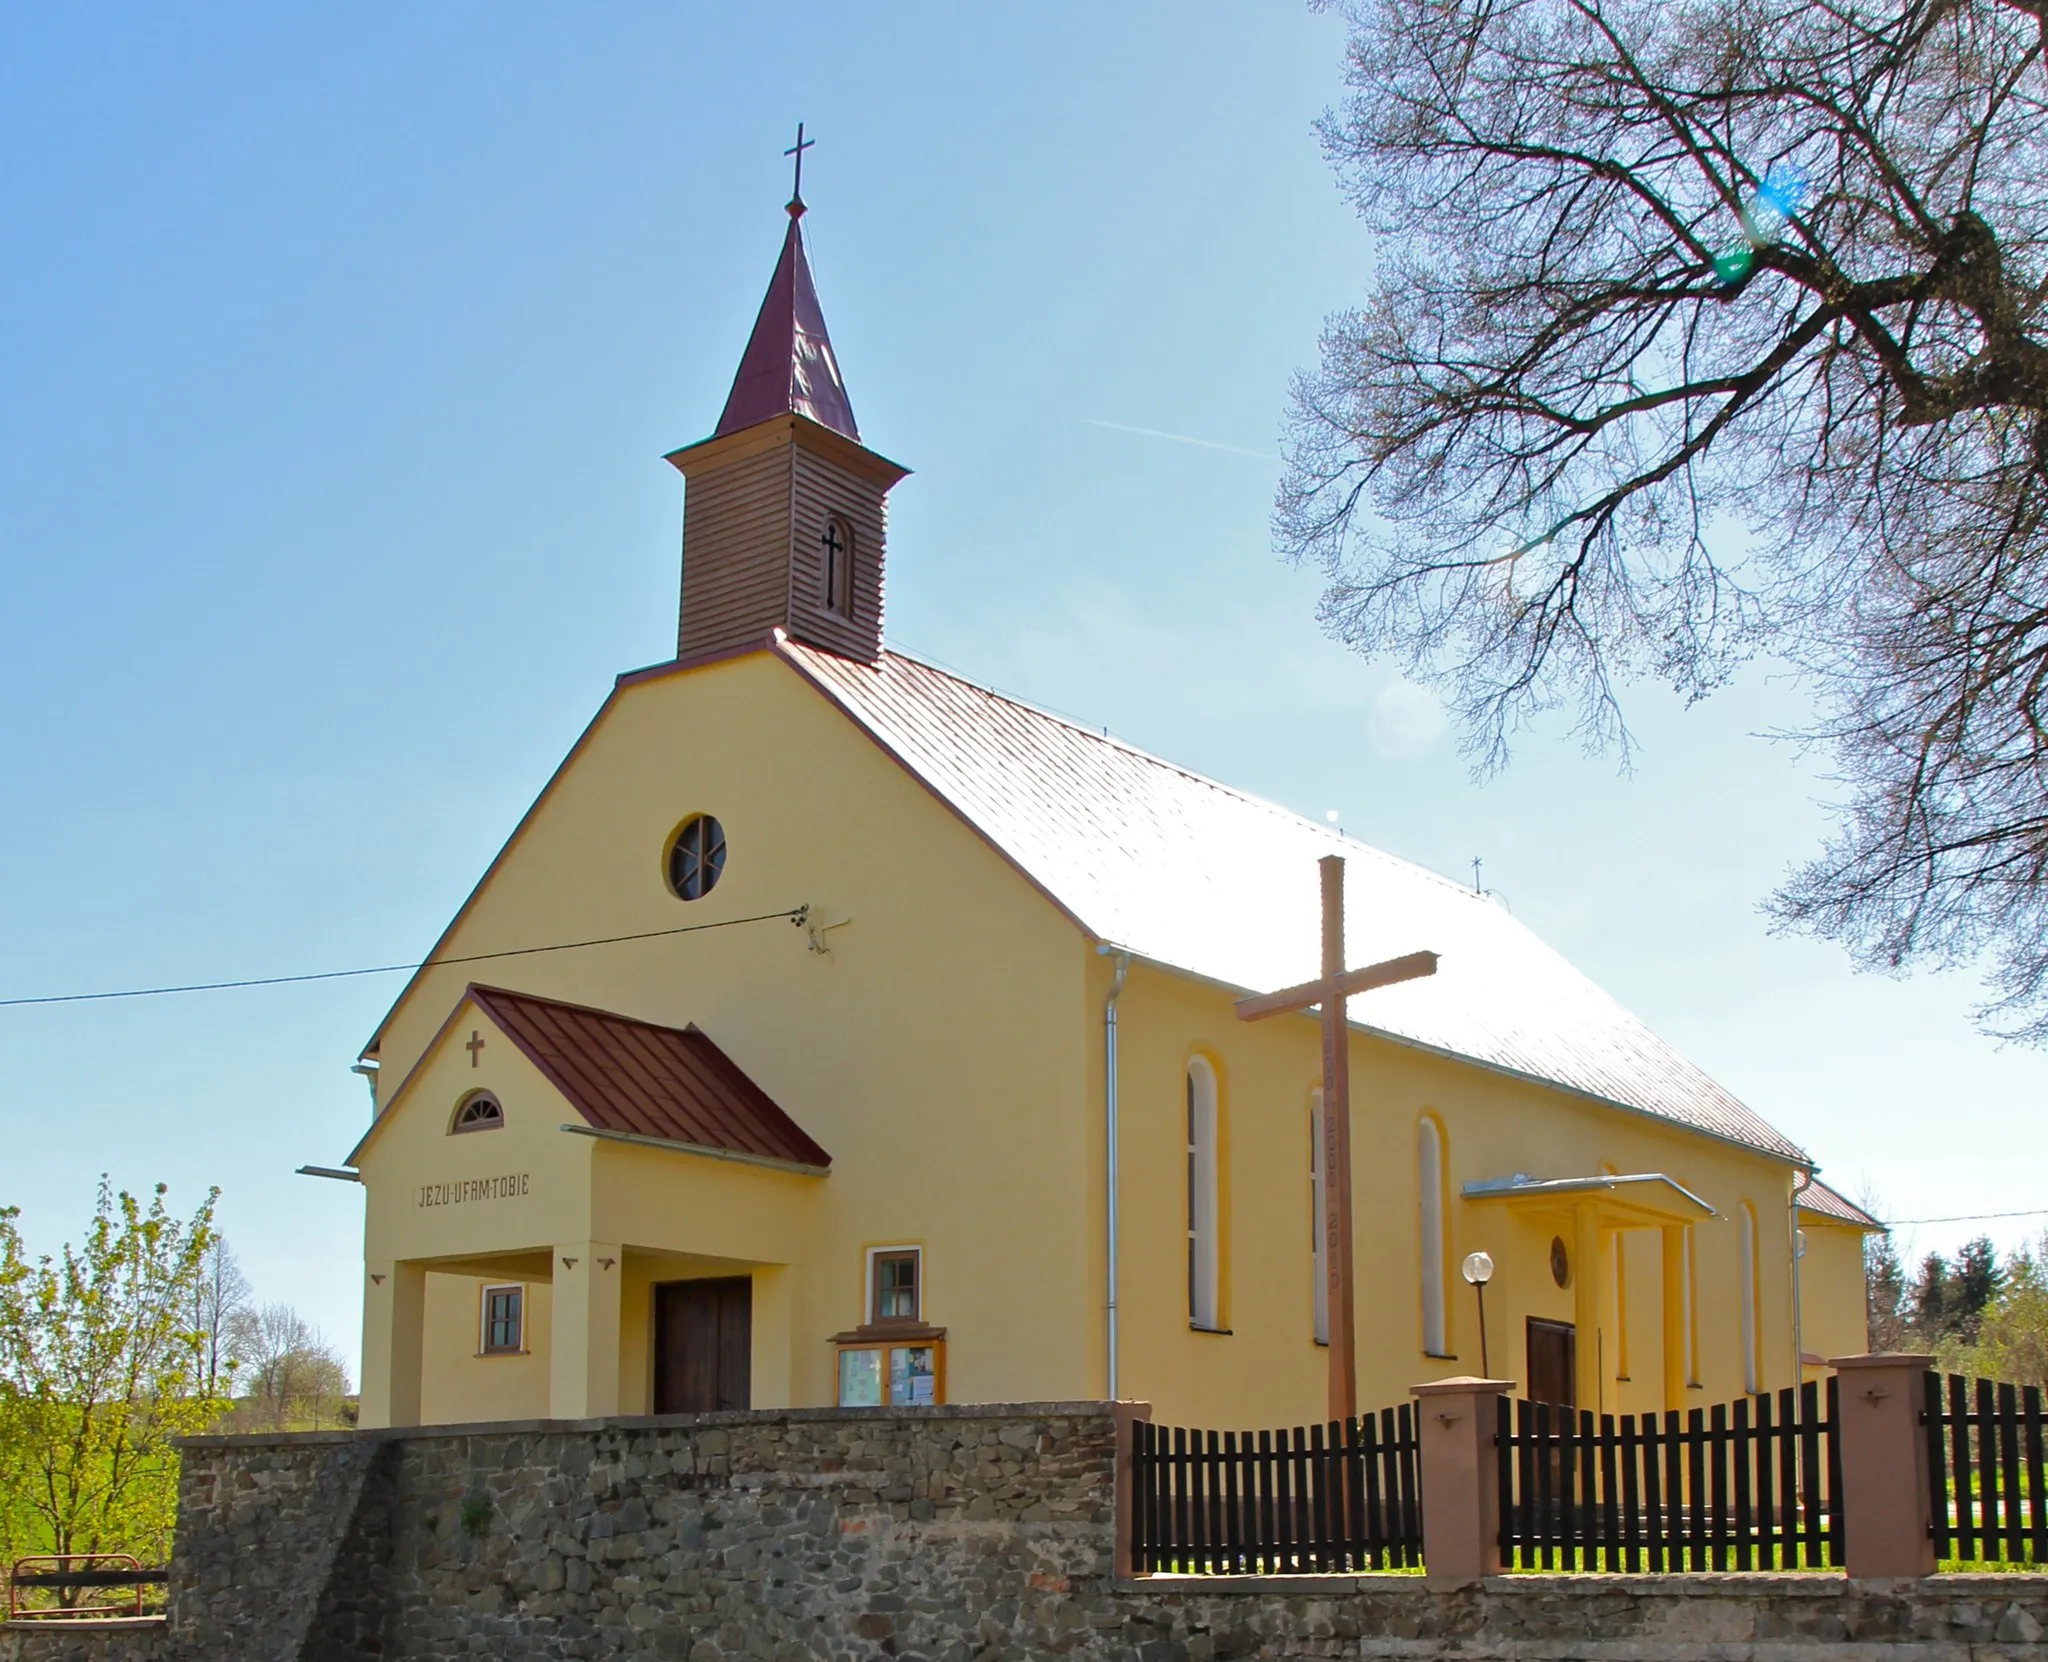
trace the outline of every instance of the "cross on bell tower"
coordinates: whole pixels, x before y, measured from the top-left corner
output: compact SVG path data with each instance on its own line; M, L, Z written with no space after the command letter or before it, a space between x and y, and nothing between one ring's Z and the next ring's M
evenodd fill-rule
M793 189L781 252L713 436L666 457L687 479L678 657L692 657L761 643L774 631L862 662L878 662L882 651L886 494L909 471L866 447L861 438L812 279L800 224L807 209L801 193L804 152L815 146L799 123L796 143L782 153L793 159Z
M804 151L815 146L816 141L804 139L804 123L798 122L796 143L783 153L794 158L794 174L791 200L786 206L786 210L792 218L800 218L807 209L801 194L801 181Z

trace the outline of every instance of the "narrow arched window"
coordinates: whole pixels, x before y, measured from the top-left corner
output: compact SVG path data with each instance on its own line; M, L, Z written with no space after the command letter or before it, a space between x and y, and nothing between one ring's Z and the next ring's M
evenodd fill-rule
M1215 1073L1206 1059L1192 1058L1186 1070L1188 1311L1191 1326L1212 1330L1220 1327L1219 1302L1220 1262L1218 1175L1218 1093Z
M1631 1378L1627 1264L1626 1246L1629 1236L1624 1232L1617 1232L1613 1240L1611 1292L1614 1304L1615 1340L1614 1375L1617 1381L1628 1382Z
M1760 1387L1757 1280L1757 1228L1754 1209L1745 1201L1740 1208L1740 1284L1741 1340L1745 1393L1756 1394Z
M1326 1243L1327 1229L1324 1148L1325 1132L1322 1091L1318 1089L1312 1093L1309 1120L1310 1146L1310 1181L1313 1338L1317 1344L1328 1345L1330 1308Z
M1698 1386L1696 1268L1694 1227L1687 1223L1682 1232L1680 1296L1681 1300L1681 1330L1683 1382L1688 1386Z
M1419 1207L1420 1298L1423 1350L1432 1357L1448 1355L1444 1270L1445 1242L1443 1195L1443 1151L1441 1130L1434 1119L1426 1116L1418 1123L1417 1172Z
M856 548L853 526L841 516L832 514L820 539L823 556L823 602L826 608L841 617L852 618L854 604L853 572Z

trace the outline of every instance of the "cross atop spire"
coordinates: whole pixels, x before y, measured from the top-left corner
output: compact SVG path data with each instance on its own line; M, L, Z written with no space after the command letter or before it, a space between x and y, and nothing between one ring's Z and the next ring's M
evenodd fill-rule
M800 218L807 209L801 197L801 175L804 150L815 146L816 141L806 141L804 137L804 124L800 121L798 125L795 145L785 151L784 155L794 157L794 176L792 198L785 208L792 219Z

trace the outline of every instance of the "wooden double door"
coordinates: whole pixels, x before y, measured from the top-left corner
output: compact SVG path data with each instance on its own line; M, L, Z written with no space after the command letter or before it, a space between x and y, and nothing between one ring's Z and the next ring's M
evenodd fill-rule
M688 1413L746 1409L750 1407L751 1279L743 1276L662 1283L655 1287L654 1408L655 1413Z
M1527 1376L1525 1394L1531 1401L1566 1407L1575 1406L1576 1382L1575 1325L1530 1317L1526 1324Z

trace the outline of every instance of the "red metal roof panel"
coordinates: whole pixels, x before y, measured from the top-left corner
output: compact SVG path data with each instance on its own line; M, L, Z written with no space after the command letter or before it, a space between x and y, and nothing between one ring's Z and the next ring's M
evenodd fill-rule
M858 442L859 434L848 394L836 360L808 264L798 219L793 213L778 261L714 436L722 436L790 412L803 416Z
M503 989L472 986L469 995L593 1127L818 1168L830 1166L830 1156L695 1024L679 1029Z
M1825 1183L1816 1180L1798 1193L1798 1208L1868 1231L1883 1232L1889 1230L1887 1225Z

